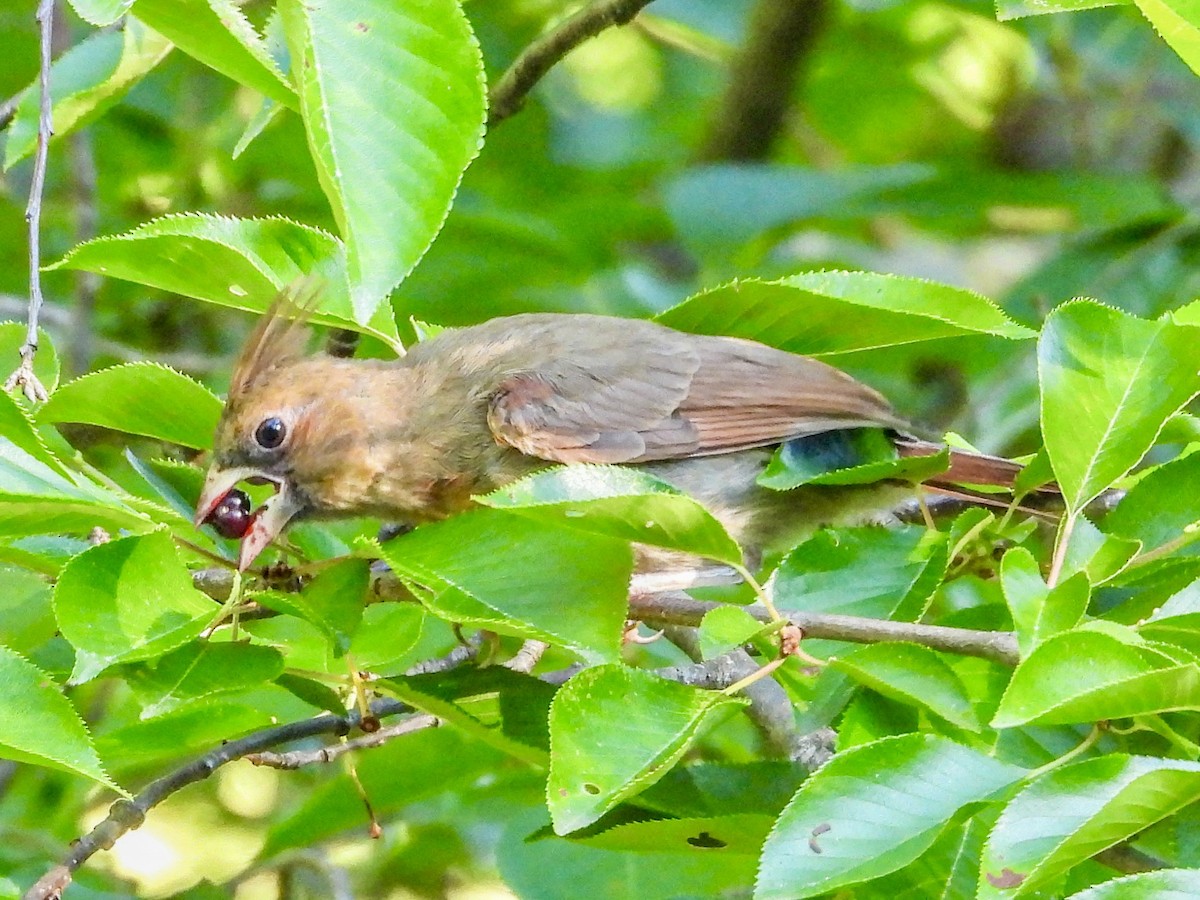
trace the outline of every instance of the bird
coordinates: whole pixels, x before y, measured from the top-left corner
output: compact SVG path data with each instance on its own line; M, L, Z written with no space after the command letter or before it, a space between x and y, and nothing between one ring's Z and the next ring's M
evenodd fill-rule
M311 301L302 304L288 291L281 293L247 340L234 365L194 522L222 524L241 539L237 565L243 571L296 520L367 516L416 526L470 510L476 498L550 466L594 464L634 466L703 504L752 557L797 543L820 527L883 521L915 488L900 482L776 491L758 484L759 476L777 449L854 463L849 436L871 428L885 434L900 456L936 455L943 445L914 436L914 428L879 392L827 363L746 339L685 333L653 321L570 313L523 313L442 331L394 360L339 358L306 352ZM954 449L947 469L929 481L932 486L1011 485L1021 466L1003 458ZM269 483L275 492L251 513L238 484ZM677 556L647 553L639 557L640 570L679 563Z

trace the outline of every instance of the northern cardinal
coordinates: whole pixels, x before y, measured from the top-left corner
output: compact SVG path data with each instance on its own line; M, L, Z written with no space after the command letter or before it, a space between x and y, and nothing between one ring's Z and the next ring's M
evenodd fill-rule
M444 331L393 362L304 355L308 330L286 316L291 302L284 296L264 318L241 351L215 438L213 460L197 507L196 524L204 524L219 507L236 512L242 537L238 565L243 571L290 522L301 517L328 518L366 515L418 525L469 509L473 498L551 464L603 463L636 465L699 500L752 552L802 537L821 525L870 521L912 492L912 486L894 483L772 491L755 482L776 447L862 427L887 428L902 455L928 455L942 448L908 437L909 426L880 394L830 365L750 341L682 333L652 322L579 314L525 314L495 319L476 326ZM1004 459L953 451L950 470L930 483L1010 484L1019 467ZM236 487L242 480L270 482L277 492L249 516Z

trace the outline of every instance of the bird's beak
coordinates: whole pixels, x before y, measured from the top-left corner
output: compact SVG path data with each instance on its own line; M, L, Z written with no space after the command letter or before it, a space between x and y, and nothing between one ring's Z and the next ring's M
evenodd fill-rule
M213 467L209 471L196 507L195 526L201 527L229 492L244 480L268 481L276 487L276 493L264 501L252 515L250 526L241 539L238 560L238 569L244 571L285 527L291 519L301 511L302 505L286 480L269 475L250 467L237 467L226 469Z

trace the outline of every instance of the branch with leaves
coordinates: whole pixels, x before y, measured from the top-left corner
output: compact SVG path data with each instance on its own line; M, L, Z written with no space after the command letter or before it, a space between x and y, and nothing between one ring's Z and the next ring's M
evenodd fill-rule
M356 710L344 716L325 715L264 730L239 739L226 742L219 747L151 783L130 800L122 799L113 804L107 817L72 845L70 852L61 863L50 870L25 893L24 900L57 900L71 882L75 871L98 851L110 849L121 836L141 825L149 811L185 787L211 777L217 770L231 762L263 753L276 746L321 735L345 735L358 726L362 717ZM386 699L371 703L371 714L379 719L412 712L412 707L398 701ZM433 724L421 717L422 728ZM377 742L359 746L378 746ZM419 729L410 726L406 733Z

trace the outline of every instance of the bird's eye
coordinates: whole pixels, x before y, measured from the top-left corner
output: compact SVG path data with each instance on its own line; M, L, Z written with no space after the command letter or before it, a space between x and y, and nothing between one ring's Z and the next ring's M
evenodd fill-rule
M260 446L266 449L275 449L282 444L286 436L286 427L283 421L277 417L271 417L262 421L257 428L255 434L255 439Z

